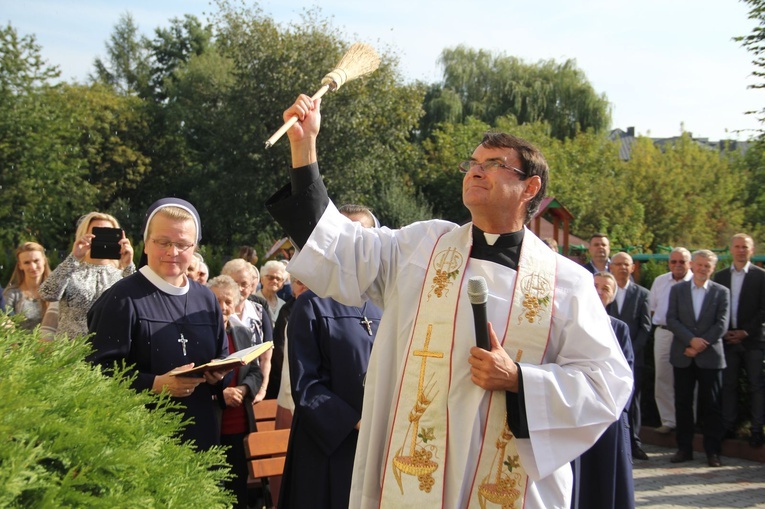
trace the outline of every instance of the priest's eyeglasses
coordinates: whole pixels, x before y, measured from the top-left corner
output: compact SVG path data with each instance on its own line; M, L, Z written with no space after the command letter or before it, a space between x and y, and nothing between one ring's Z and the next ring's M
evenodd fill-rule
M502 159L490 159L482 163L480 163L473 159L461 161L458 166L460 172L464 174L468 173L472 169L479 167L485 172L495 172L499 168L515 172L523 178L527 176L523 171L515 167L507 165Z
M179 253L185 252L190 248L194 246L194 244L191 244L174 242L164 239L152 239L152 242L158 247L163 250L168 251L173 247L175 247Z

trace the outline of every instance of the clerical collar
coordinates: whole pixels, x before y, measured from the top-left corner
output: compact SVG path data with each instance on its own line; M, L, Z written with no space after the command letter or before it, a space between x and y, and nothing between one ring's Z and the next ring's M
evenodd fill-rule
M500 234L487 234L473 224L472 228L473 244L470 257L493 262L515 270L517 267L520 254L520 250L525 233L525 228L516 232Z
M188 293L190 286L188 279L185 278L186 283L182 288L171 284L166 281L154 272L148 265L145 265L139 269L139 272L145 276L150 282L160 290L171 295L184 295Z
M484 232L479 228L473 224L473 241L474 245L481 245L494 246L498 248L506 248L521 245L524 237L525 229L510 233L494 234Z

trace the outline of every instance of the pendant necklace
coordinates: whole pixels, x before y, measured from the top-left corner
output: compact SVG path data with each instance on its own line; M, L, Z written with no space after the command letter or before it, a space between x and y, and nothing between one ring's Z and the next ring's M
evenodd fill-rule
M362 315L362 319L359 323L367 332L369 336L372 336L373 334L371 326L373 322L370 321L365 315L365 311L367 304L366 301L361 309L360 314Z
M179 324L181 322L175 320L169 306L164 298L160 297L165 307L168 312L169 317L179 335L177 342L181 344L182 348L183 356L186 357L187 355L187 344L190 340L188 338L184 337L183 332ZM188 291L185 295L183 314L182 318L185 321L187 317Z

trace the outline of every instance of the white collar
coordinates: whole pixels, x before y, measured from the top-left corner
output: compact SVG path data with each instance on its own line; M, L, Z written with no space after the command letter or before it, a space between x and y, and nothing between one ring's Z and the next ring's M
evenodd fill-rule
M735 269L735 265L730 265L730 269L732 273L739 273L743 272L744 274L748 274L749 269L752 263L748 261L742 269L743 270L739 271Z
M710 279L706 280L702 286L698 287L693 279L692 282L692 289L696 289L697 290L702 289L706 291L708 288Z
M495 234L484 232L483 232L486 242L489 246L493 246L499 238L501 234Z
M190 288L190 283L184 274L184 278L185 286L180 287L170 284L158 275L147 265L138 270L155 286L160 290L171 295L183 295L187 294Z

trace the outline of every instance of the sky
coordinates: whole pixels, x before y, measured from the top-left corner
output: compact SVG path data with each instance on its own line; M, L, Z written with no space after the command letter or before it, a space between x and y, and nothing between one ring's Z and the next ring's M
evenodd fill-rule
M750 33L754 25L743 2L736 0L535 0L506 0L502 2L442 0L387 0L383 1L337 0L309 1L297 0L263 1L256 3L264 12L282 25L299 24L303 10L319 5L321 14L344 34L343 40L367 42L382 51L395 53L400 58L400 71L406 80L421 80L432 83L442 79L437 60L443 49L462 45L521 58L528 63L551 59L560 62L574 58L598 94L605 94L612 106L612 128L635 128L636 133L653 137L671 137L686 131L711 140L728 139L747 140L760 125L755 116L744 112L765 108L765 92L747 88L756 82L752 77L752 56L731 38ZM58 66L65 80L83 82L92 71L94 58L106 56L105 44L121 14L130 12L143 34L151 36L155 28L168 25L170 19L192 13L203 20L218 8L206 0L0 0L0 21L11 24L21 35L34 35L47 63Z

